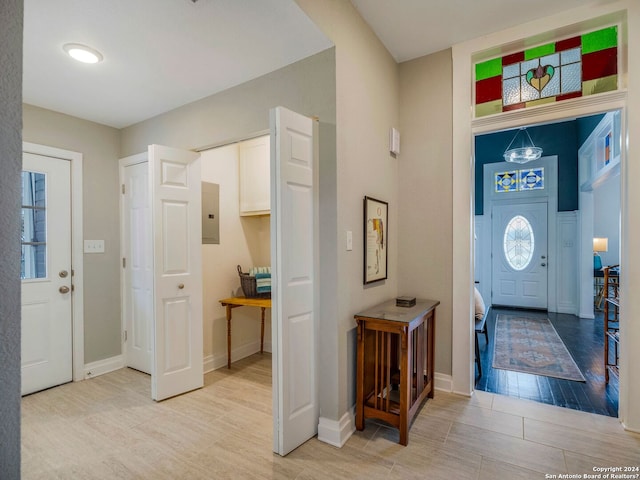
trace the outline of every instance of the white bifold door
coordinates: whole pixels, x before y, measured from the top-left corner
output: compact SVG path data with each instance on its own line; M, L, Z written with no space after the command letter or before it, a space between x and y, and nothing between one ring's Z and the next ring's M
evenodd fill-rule
M314 120L279 107L271 110L271 195L272 275L274 279L272 292L273 368L274 453L285 455L317 433L319 415L317 381L317 258L317 157L314 139Z
M128 365L144 371L149 365L152 378L152 399L159 401L203 386L201 231L201 186L200 157L198 153L157 145L150 145L147 154L121 160L121 173L123 181L122 221L123 235L123 320L125 327L125 349Z

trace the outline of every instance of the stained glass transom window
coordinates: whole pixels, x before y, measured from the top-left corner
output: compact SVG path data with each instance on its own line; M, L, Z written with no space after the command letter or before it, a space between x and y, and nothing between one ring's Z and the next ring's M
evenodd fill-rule
M508 223L505 229L503 242L503 246L505 257L510 267L517 271L523 270L528 266L532 259L535 245L533 230L528 220L524 217L520 215L515 215Z
M537 190L544 189L544 168L534 168L526 170L519 170L519 190L523 191L532 190Z
M495 192L506 192L513 191L517 190L518 186L518 170L512 171L495 173Z
M499 193L506 192L523 191L540 190L544 189L544 167L535 168L509 171L495 173L495 192Z
M475 64L475 115L478 117L521 108L614 90L618 89L618 30L617 25L582 35L536 47Z

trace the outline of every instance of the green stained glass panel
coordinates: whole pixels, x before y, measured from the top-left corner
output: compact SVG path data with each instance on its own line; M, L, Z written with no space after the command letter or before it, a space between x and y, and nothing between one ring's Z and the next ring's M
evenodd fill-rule
M500 58L499 58L476 64L475 71L476 69L476 81L482 80L488 78L494 77L502 74L502 59Z
M555 43L548 44L537 47L527 50L525 50L524 54L525 60L536 59L536 58L555 53Z
M582 55L618 46L617 45L617 26L613 26L608 28L589 33L582 36Z

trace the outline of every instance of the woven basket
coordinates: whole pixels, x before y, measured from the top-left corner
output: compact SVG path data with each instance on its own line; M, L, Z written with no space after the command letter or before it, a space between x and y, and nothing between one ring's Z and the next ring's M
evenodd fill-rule
M237 269L239 276L241 284L242 290L246 298L270 298L271 295L270 292L264 293L258 293L257 291L256 280L255 276L252 276L247 273L243 273L240 265L237 265Z

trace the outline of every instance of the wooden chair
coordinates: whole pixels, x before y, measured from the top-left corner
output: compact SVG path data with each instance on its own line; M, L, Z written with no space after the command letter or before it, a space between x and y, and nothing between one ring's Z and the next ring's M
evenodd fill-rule
M479 334L484 334L487 346L489 344L487 326L487 319L489 308L487 308L483 317L479 319L475 317L475 359L479 374L478 377L479 379L482 375L482 370L480 358L479 343L479 339L478 341Z

